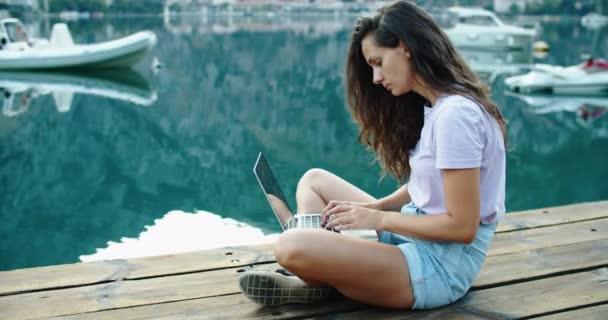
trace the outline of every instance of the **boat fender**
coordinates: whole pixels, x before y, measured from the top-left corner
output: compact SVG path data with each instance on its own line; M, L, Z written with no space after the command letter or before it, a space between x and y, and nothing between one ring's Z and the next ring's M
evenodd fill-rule
M544 41L540 40L533 43L533 51L532 53L533 57L540 59L546 58L548 56L550 49L549 44Z
M550 48L549 49L549 44L546 42L541 40L533 43L533 50L536 51L544 52L548 52Z

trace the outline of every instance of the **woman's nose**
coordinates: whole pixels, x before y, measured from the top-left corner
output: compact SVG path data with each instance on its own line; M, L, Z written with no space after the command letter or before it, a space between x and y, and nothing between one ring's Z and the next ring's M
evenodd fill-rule
M374 84L378 84L382 83L383 79L383 77L379 68L374 67L373 70L373 82Z

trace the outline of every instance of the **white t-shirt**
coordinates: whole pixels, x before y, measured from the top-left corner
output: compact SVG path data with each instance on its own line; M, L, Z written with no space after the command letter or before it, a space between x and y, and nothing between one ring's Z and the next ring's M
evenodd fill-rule
M432 108L425 107L425 119L420 140L410 154L410 160L411 172L408 184L408 190L415 205L428 214L447 213L443 180L441 169L451 169L480 168L480 215L482 224L490 224L499 220L505 214L505 204L506 158L503 137L497 121L479 105L474 100L458 95L445 95L440 97Z

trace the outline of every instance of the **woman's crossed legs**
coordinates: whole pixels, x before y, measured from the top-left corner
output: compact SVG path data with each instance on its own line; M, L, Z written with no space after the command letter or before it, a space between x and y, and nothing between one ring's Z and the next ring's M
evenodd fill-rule
M310 284L328 284L350 299L369 304L397 308L410 308L414 301L407 262L398 247L390 245L326 231L297 229L285 232L278 239L274 249L274 253L278 263ZM337 200L357 202L372 202L374 198L360 189L331 173L320 169L312 169L305 174L298 184L296 193L298 213L320 212L330 200Z

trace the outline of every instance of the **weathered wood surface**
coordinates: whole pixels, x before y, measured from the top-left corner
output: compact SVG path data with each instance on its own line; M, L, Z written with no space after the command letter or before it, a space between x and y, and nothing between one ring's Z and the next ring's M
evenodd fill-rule
M174 255L136 259L107 261L0 272L0 319L64 318L69 319L226 319L339 318L420 319L430 317L450 319L498 319L527 318L546 315L556 316L581 315L589 319L606 309L601 307L608 302L608 201L601 202L511 213L501 222L484 266L471 292L460 301L448 307L422 312L408 312L371 308L341 298L331 302L313 306L292 305L275 308L261 308L249 302L240 292L237 282L239 272L250 268L274 271L277 267L269 246L228 248Z
M293 305L274 308L260 308L250 302L240 294L155 305L133 308L128 308L55 319L138 319L146 318L163 319L281 319L296 317L309 317L339 319L405 319L428 319L512 319L540 315L562 309L608 301L608 269L603 268L595 270L512 285L473 291L455 304L434 310L410 312L369 307L342 299L337 299L330 303L320 304L313 307L309 305ZM334 313L340 312L339 317ZM332 315L325 315L331 311Z
M528 229L559 224L563 224L580 221L591 220L608 216L608 201L593 202L577 204L530 210L508 213L501 221L497 228L497 232L511 231L523 229Z
M547 247L508 254L489 256L486 260L474 285L478 288L490 286L516 281L522 281L565 272L573 272L597 268L608 265L608 239L589 241L553 247Z
M575 319L588 320L606 320L608 313L608 304L604 304L602 305L592 306L590 307L554 314L549 315L537 318L537 320L571 320Z
M254 247L233 247L172 255L168 255L136 259L112 260L26 269L4 272L0 272L0 295L39 290L110 282L124 280L132 280L160 276L191 273L266 262L273 262L274 258L271 252L271 244ZM65 277L65 274L70 274L70 277Z

